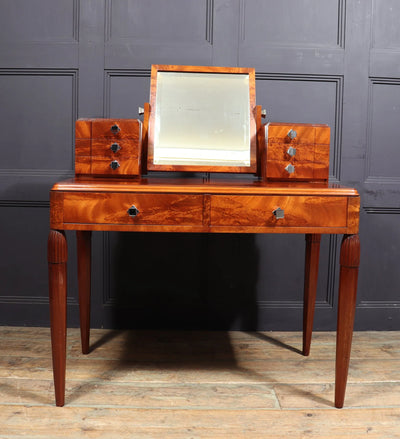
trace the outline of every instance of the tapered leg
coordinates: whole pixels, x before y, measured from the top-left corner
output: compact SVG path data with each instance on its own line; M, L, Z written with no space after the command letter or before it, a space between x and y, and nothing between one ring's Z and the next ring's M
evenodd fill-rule
M337 334L336 357L336 376L335 399L335 407L339 408L343 408L347 380L350 357L356 302L358 272L360 257L360 244L358 235L345 235L342 241L340 259L340 275L339 294L338 315Z
M91 231L76 231L77 241L78 263L79 302L80 314L81 345L83 354L89 354L90 323L90 306L91 284Z
M52 348L53 370L56 404L58 406L63 406L65 397L66 346L66 320L67 314L66 310L67 290L67 242L63 231L51 230L49 235L48 244L49 294Z
M320 234L306 234L306 241L305 271L304 284L304 297L303 320L303 355L308 356L310 352L314 315L316 297L319 262L319 256L321 236Z

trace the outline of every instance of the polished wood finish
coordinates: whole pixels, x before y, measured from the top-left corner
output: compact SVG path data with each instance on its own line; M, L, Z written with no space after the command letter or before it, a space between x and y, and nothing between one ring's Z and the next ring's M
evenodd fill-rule
M65 398L66 349L66 319L67 315L66 311L67 289L67 244L64 231L51 230L49 235L48 244L49 295L51 331L53 368L54 374L54 382L56 402L56 406L63 406Z
M319 261L319 256L321 235L317 234L306 234L306 241L305 264L304 293L303 318L303 347L302 351L304 356L308 356L310 352L315 307L317 288Z
M116 192L106 193L81 194L77 193L67 195L64 200L64 222L72 223L138 225L146 224L151 226L164 225L201 225L203 221L203 200L200 195L176 194L138 194L121 194ZM134 217L129 216L127 211L133 204L140 212Z
M192 172L210 172L233 173L257 173L257 143L255 82L255 69L251 68L225 67L201 66L163 65L152 65L151 74L150 97L150 110L147 147L148 153L147 170ZM177 72L210 73L233 74L244 74L249 75L250 124L250 166L219 166L165 165L158 165L154 164L154 142L155 122L157 83L157 73L162 71Z
M82 354L89 354L90 324L90 308L91 286L91 231L76 231L77 243L78 269L79 299L80 322L81 338Z
M276 196L216 195L211 197L211 225L216 226L265 227L294 228L298 229L318 227L325 228L336 227L343 228L347 227L347 199L343 197L330 197L326 199L319 197L290 195L286 196ZM273 213L278 208L284 209L284 219L277 219Z
M329 177L329 159L330 129L327 125L307 124L296 124L270 123L266 126L267 148L266 179L274 180L304 180L309 181L322 180L327 181ZM293 173L289 173L285 168L289 164L293 165L295 169ZM297 135L293 140L288 135L290 130L296 131ZM296 148L296 152L294 156L287 154L290 147Z
M258 177L265 181L266 181L266 125L262 123L262 107L257 104L255 115L256 115L257 143L257 173Z
M141 164L140 162L141 170L141 175L146 174L147 172L148 150L148 135L149 121L151 108L149 103L144 103L144 110L142 130L142 141Z
M335 407L342 408L344 404L345 393L350 359L354 320L356 305L356 301L358 274L360 259L360 243L358 234L352 235L345 235L342 240L340 257L340 276L339 297L338 312L337 335L336 366L336 376Z
M141 166L142 146L142 123L136 119L80 119L76 121L75 138L75 171L76 175L86 175L114 177L129 176L134 176L139 177L142 172ZM111 161L117 161L119 165L115 169L111 167ZM112 144L117 144L119 149L114 152L111 148ZM118 130L112 131L114 125L118 126Z
M346 384L354 307L356 279L354 262L352 256L356 247L358 228L359 196L354 189L323 183L280 182L274 183L256 180L243 181L211 178L206 182L199 178L162 178L151 177L138 180L72 179L56 184L52 189L50 198L51 212L50 224L53 230L76 230L89 232L95 230L118 231L232 233L305 233L307 237L304 293L305 301L303 354L308 355L310 346L317 279L320 233L347 234L342 248L341 265L339 318L337 348L337 387L336 406L341 406ZM81 317L83 326L82 337L82 350L88 353L90 278L90 235L78 234L79 265L82 264L80 276L80 293L83 306ZM55 374L57 382L57 404L62 405L63 356L59 348L55 349ZM54 282L50 284L51 297L64 297L64 283ZM64 299L53 303L52 314L65 316L66 304ZM283 219L276 219L272 211L280 206L286 214ZM58 240L49 240L49 254L54 254ZM137 216L131 217L127 211L133 205L138 209ZM54 346L59 345L61 337L53 330Z
M152 67L150 97L150 103L145 103L143 127L139 121L130 119L88 119L76 121L76 178L58 183L52 188L50 196L49 275L53 362L56 398L56 405L63 405L65 389L66 282L67 246L63 230L77 230L79 292L82 353L89 353L91 269L91 231L231 233L301 233L306 235L306 253L304 287L303 354L309 356L317 286L319 250L321 234L344 234L341 252L337 344L335 405L342 408L348 371L354 315L359 259L359 240L358 236L360 199L356 190L328 183L330 130L326 125L271 123L264 126L261 121L261 107L255 105L255 69L189 66L169 66L157 65ZM249 74L251 153L251 165L247 167L153 165L157 76L158 71ZM212 176L187 178L144 176L147 170L255 173L242 179ZM295 165L295 173L289 174L284 168L289 164ZM111 160L117 160L120 166L113 170L109 165ZM100 178L103 176L136 177L127 179ZM290 146L297 149L292 158L287 151ZM292 139L287 135L291 129L296 131L296 137ZM114 152L109 147L116 142L120 148Z
M143 178L137 181L109 181L105 179L96 179L90 180L74 179L56 184L51 193L53 207L56 217L51 216L51 227L67 230L89 230L191 232L222 233L354 233L359 225L355 222L359 204L351 200L360 198L355 190L336 185L296 183L269 183L260 181L240 182L236 180L211 180L205 184L201 179ZM285 218L277 220L272 212L279 207L285 210ZM127 211L134 204L140 212L134 219L128 215Z

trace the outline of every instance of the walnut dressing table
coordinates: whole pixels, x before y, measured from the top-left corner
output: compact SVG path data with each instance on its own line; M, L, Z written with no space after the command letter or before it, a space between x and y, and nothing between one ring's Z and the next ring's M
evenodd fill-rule
M306 236L304 295L303 354L309 356L317 285L319 251L321 234L342 234L337 335L335 407L343 407L349 365L355 308L360 248L358 233L360 200L356 190L328 183L330 131L326 125L270 123L261 124L262 108L255 105L255 77L253 69L181 66L152 66L150 104L145 104L143 124L135 119L87 119L76 121L76 178L58 183L52 188L50 196L50 230L48 248L51 330L56 406L64 406L66 359L67 242L63 231L75 229L77 236L79 296L82 351L89 354L91 271L91 231L222 233L300 233ZM228 177L232 174L248 174L244 179ZM184 172L195 172L186 178ZM163 176L161 171L170 171Z

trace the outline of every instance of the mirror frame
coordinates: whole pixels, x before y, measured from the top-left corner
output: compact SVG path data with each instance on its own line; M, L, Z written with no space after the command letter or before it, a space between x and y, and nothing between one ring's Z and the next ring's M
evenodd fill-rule
M148 147L147 156L147 169L151 171L168 171L191 172L249 173L257 173L257 148L256 125L255 79L255 69L251 68L192 66L170 65L152 65L151 73L150 96L150 109L148 131L148 139L147 143ZM157 89L157 75L158 71L173 72L215 73L232 74L247 74L249 77L249 85L250 133L250 166L229 166L207 165L192 165L154 164L154 138L156 107Z

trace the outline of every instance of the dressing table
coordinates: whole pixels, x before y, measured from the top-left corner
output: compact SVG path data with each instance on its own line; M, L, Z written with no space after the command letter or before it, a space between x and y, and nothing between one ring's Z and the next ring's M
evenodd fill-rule
M360 198L356 190L328 183L330 131L327 125L274 123L262 124L262 108L255 103L255 69L187 66L159 66L152 66L150 100L141 111L144 115L143 122L136 119L81 119L76 122L75 178L55 184L50 193L50 231L48 245L49 283L52 348L56 406L64 406L66 358L67 243L64 230L75 230L77 237L79 297L82 352L89 353L91 274L91 231L222 233L300 233L306 236L304 290L303 354L309 356L316 295L320 241L322 234L342 234L336 355L335 407L343 407L349 365L355 309L360 248L358 235Z

